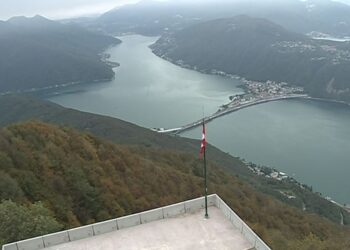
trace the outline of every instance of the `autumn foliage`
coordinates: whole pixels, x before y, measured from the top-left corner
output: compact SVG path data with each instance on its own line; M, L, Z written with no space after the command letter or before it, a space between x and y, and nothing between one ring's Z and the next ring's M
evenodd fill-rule
M116 145L88 134L83 134L72 129L38 122L29 122L23 124L13 125L0 130L0 200L0 229L5 233L0 233L0 243L18 240L61 229L74 227L146 210L201 196L203 192L202 163L192 155L164 150L157 150L139 146L126 146ZM225 171L214 163L209 163L209 189L211 193L217 193L265 240L275 249L350 249L350 231L318 216L290 207L264 194L257 192L248 184ZM37 216L39 211L47 217L48 227L38 231L32 230L28 233L19 233L11 238L7 237L6 230L14 230L2 222L14 207L21 213ZM27 227L19 219L12 227L29 232Z

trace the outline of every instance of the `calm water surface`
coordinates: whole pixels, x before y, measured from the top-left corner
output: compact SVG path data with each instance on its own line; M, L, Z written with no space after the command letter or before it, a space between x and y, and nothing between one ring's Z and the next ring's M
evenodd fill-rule
M191 70L183 69L155 56L148 47L157 40L153 38L138 36L121 37L123 43L107 51L111 56L110 60L119 62L122 66L115 68L116 78L110 82L71 87L58 95L50 98L51 101L73 108L85 111L107 115L126 120L149 128L156 127L177 127L202 117L203 109L206 115L215 112L221 104L228 102L229 95L233 93L242 93L242 90L236 87L241 82L238 80L225 78L218 76L205 75Z
M243 158L249 161L274 167L289 174L304 183L342 203L350 203L350 108L343 105L321 102L298 100L276 102L255 106L227 115L208 124L208 140L224 151ZM220 105L227 102L229 95L242 92L236 87L240 84L239 80L207 75L178 67L152 54L148 46L157 39L140 36L128 36L121 38L123 43L109 50L111 60L119 62L121 66L115 69L117 77L113 81L95 84L70 87L48 99L64 106L95 113L107 115L123 119L145 127L163 127L168 128L180 126L202 117L202 113L209 114L216 111ZM194 129L183 134L183 136L194 138L201 138L200 129Z
M249 161L277 168L302 182L312 186L314 190L318 191L342 203L350 203L350 108L346 106L322 102L295 100L273 102L244 109L208 123L207 133L208 141L223 150L246 159ZM200 134L200 128L185 132L184 136L195 138Z

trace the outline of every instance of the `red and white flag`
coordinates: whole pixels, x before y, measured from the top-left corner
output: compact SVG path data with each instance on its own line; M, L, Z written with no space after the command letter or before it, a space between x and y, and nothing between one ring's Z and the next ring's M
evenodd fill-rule
M200 152L200 157L201 159L203 155L206 147L206 137L205 124L203 120L203 124L202 137Z

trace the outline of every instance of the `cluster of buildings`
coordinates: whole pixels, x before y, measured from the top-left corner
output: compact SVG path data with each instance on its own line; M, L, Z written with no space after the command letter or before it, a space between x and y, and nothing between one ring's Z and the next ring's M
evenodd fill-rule
M260 176L263 176L267 178L271 178L280 181L288 179L289 177L286 173L277 171L276 170L264 167L257 166L253 164L249 165L248 164L248 169L249 169L254 173Z
M253 81L246 81L246 85L248 89L248 92L252 93L255 95L262 97L266 97L278 95L299 94L303 93L304 91L303 87L296 87L290 86L286 83L284 82L276 83L278 82L268 80L265 83Z
M335 65L342 63L344 61L350 61L350 51L348 50L337 49L336 47L327 45L322 45L321 48L326 51L330 54L332 55L332 63Z
M296 52L303 53L309 51L316 51L318 46L310 44L306 44L300 41L297 42L293 41L281 41L271 45L272 47L276 47L278 48L280 53L292 52Z
M287 97L291 95L298 94L303 94L304 90L302 87L297 87L289 86L287 83L283 82L278 83L274 81L259 82L255 81L243 80L245 84L244 86L246 89L246 93L238 95L230 96L230 104L227 106L233 106L239 104L245 104L250 102L257 101L267 100L272 98Z
M264 167L256 165L252 163L249 163L245 162L247 165L248 169L254 173L254 174L279 181L284 181L292 182L299 186L300 188L305 189L304 185L298 182L293 178L289 177L286 173L277 171L277 170L268 167ZM331 197L328 196L323 198L334 204L344 209L350 213L350 204L340 204L333 200ZM285 196L289 199L294 199L297 197L291 192L279 190L280 193ZM319 195L321 196L320 192Z
M286 41L281 41L283 42L278 42L272 45L272 47L277 47L280 53L297 52L299 53L312 52L316 57L311 58L311 61L316 61L329 59L334 65L342 63L344 61L350 61L350 54L349 50L337 48L336 46L324 44L325 45L311 44L306 44L302 42Z

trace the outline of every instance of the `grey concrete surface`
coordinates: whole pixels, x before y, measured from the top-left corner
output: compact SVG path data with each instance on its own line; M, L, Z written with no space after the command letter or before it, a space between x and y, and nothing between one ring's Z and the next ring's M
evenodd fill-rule
M241 249L236 247L240 244L238 239L233 245L228 243L230 238L227 238L226 241L206 238L202 241L202 245L198 246L191 241L191 246L178 244L184 239L188 241L192 239L186 239L186 235L197 234L201 235L204 234L197 229L200 224L205 230L204 235L209 233L207 226L212 226L212 221L206 221L204 225L202 220L203 216L188 218L197 214L200 209L204 210L204 197L201 197L168 206L106 221L84 226L39 237L4 245L2 250L38 250L51 248L55 250L76 249L108 249L113 249L121 244L119 239L117 243L114 239L110 240L105 234L109 233L113 234L118 230L123 230L155 221L157 226L161 221L168 225L161 224L166 227L164 231L161 225L157 230L147 227L143 230L137 229L130 234L136 235L131 237L134 241L138 239L139 235L151 232L155 236L148 236L146 240L142 235L141 239L145 241L152 240L155 242L162 242L162 238L167 240L170 234L173 237L168 243L161 246L147 246L149 247L136 246L126 241L121 249L162 249L191 249L192 247L196 249ZM237 238L237 232L251 245L253 250L271 250L268 245L254 233L254 231L218 196L215 194L208 196L208 206L219 209L221 214L224 218L225 223L230 222L234 229L234 237ZM196 226L187 226L185 236L180 234L172 235L173 230L178 231L181 227L186 226L186 222L183 221L186 216L188 221L192 221ZM93 242L79 244L73 242L76 240L82 240L86 238L86 242ZM122 232L116 238L126 237ZM180 221L177 227L175 219L174 223L174 218ZM109 243L109 248L105 248L105 242ZM102 238L92 238L98 235L102 235ZM221 217L219 215L217 218L211 217L217 220ZM160 235L157 239L157 237L160 231ZM87 244L84 248L83 244ZM202 223L197 225L196 223Z
M205 219L203 209L191 214L185 214L172 218L168 218L108 233L101 235L46 248L46 250L134 250L165 250L194 249L202 250L211 249L223 250L227 249L234 250L243 250L252 248L252 246L236 227L232 224L218 208L213 206L209 208L209 219Z

